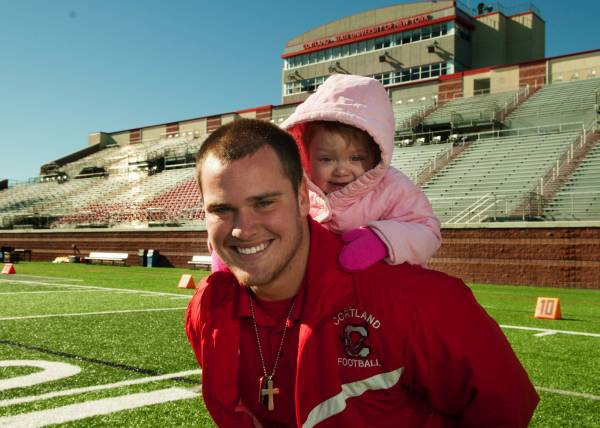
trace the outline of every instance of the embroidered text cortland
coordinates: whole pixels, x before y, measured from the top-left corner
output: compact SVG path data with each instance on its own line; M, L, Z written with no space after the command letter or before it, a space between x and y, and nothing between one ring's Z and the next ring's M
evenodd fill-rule
M362 312L355 308L348 308L336 314L333 318L334 325L338 325L346 319L351 318L360 319L364 320L375 329L379 328L381 324L379 320L375 316L364 311Z

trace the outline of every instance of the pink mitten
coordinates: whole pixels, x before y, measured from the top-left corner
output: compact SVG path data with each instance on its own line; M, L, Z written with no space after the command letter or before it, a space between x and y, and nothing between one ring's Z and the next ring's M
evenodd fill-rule
M387 255L387 247L380 239L369 227L350 230L346 232L341 236L345 244L342 249L339 258L340 265L345 271L354 272L366 269L377 262L384 259Z
M211 251L211 273L225 271L223 272L228 272L230 271L228 267L225 264L219 257L215 251Z

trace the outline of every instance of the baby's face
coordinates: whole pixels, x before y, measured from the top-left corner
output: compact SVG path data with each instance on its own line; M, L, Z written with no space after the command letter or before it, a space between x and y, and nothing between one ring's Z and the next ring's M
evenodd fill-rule
M373 144L366 138L354 138L350 142L339 134L323 129L318 129L309 143L308 151L310 166L310 178L317 186L327 194L342 188L376 166L376 158L370 145Z

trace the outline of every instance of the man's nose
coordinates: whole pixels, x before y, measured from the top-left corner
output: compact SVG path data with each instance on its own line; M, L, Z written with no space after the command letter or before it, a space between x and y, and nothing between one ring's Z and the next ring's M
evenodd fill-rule
M243 240L249 240L253 238L256 234L257 230L257 222L255 216L252 212L244 210L240 210L236 214L232 231L232 236L238 239Z

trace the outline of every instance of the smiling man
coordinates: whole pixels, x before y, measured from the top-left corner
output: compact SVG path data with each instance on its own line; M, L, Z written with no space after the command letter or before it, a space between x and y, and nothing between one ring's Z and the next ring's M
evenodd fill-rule
M237 427L268 426L334 427L389 426L420 427L526 427L539 398L497 324L478 305L469 289L458 279L408 264L391 266L381 262L359 273L343 273L336 263L341 246L340 238L308 218L308 192L302 173L299 154L293 138L276 126L255 120L239 120L218 129L203 143L197 158L198 178L204 203L209 244L231 271L215 273L201 284L189 305L186 317L186 332L203 371L203 395L208 410L218 426Z

